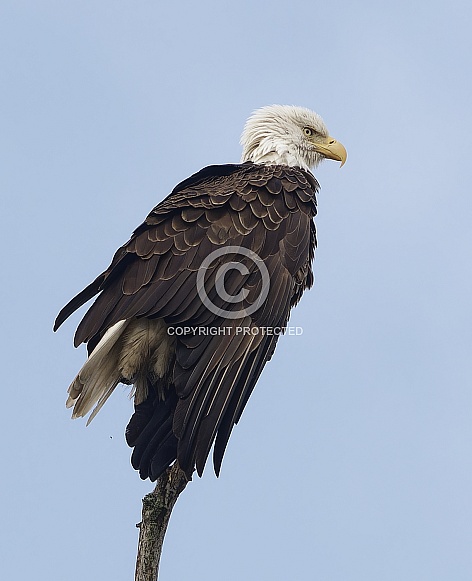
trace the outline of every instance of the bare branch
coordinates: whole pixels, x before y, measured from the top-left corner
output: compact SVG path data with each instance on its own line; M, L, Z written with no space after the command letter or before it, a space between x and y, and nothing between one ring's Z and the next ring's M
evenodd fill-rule
M185 488L189 480L176 461L173 465L162 474L157 481L154 491L143 498L142 521L136 526L140 529L135 576L135 581L157 581L160 558L167 526L175 503L179 495Z

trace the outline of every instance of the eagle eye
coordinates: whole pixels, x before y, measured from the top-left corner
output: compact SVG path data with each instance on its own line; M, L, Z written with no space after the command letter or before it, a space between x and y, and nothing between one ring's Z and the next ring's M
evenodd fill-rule
M314 134L314 130L312 128L308 127L304 127L303 129L304 135L308 137L312 137Z

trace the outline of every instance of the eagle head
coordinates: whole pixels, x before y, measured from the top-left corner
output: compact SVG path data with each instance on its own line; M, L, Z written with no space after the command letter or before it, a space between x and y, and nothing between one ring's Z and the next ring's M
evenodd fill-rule
M241 138L241 143L243 147L242 162L249 161L258 164L277 164L300 167L308 170L317 166L323 159L327 158L340 161L342 166L347 158L347 152L342 144L331 137L321 117L307 108L284 105L270 105L257 110L250 116L245 125Z

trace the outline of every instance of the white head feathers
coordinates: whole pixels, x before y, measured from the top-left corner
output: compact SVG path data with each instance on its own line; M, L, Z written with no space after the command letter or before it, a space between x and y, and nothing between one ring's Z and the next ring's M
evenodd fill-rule
M315 167L326 157L332 157L326 149L334 143L342 147L339 143L329 137L328 131L321 117L308 109L301 107L282 105L270 105L255 111L246 122L241 138L241 143L243 147L242 162L250 161L261 164L278 164L301 167L308 170ZM342 161L339 156L332 158Z

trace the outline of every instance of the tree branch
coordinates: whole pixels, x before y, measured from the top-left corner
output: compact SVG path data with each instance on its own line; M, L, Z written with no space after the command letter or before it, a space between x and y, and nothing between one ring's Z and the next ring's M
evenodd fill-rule
M166 470L158 479L154 491L143 498L142 521L136 526L140 529L135 576L135 581L157 581L160 558L165 534L172 510L179 495L185 488L189 480L176 461L173 465Z

